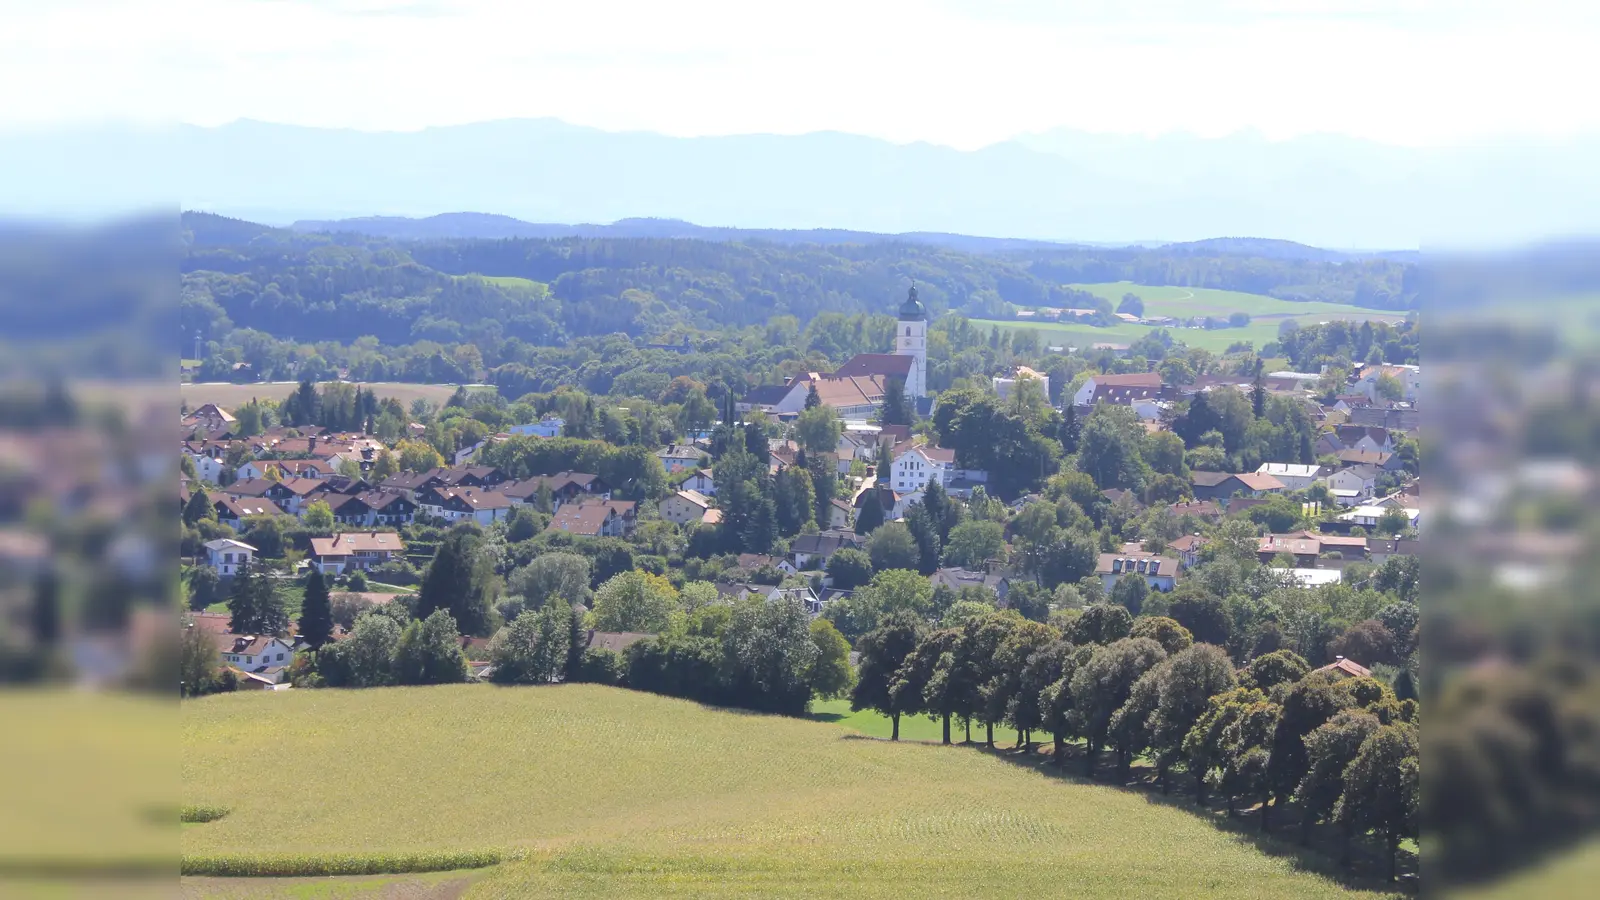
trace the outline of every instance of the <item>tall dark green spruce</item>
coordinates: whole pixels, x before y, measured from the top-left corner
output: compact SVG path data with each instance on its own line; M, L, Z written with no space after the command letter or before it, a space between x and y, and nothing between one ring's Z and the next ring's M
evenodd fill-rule
M330 594L325 576L314 567L308 575L305 586L300 616L298 620L299 635L315 650L332 640L333 626Z

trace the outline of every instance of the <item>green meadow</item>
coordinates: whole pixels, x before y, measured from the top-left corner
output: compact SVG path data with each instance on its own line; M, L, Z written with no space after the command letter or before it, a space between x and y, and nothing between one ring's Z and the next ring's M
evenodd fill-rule
M311 896L308 887L350 885L349 896L692 898L755 897L1062 897L1307 898L1376 897L1323 876L1286 847L1263 852L1255 838L1146 793L1056 777L1038 762L973 748L875 740L839 722L813 721L714 709L675 699L584 684L534 689L463 686L218 695L182 704L182 803L229 809L228 815L181 831L184 859L231 860L243 868L259 860L348 861L492 852L504 861L490 868L388 879L184 879L190 897Z

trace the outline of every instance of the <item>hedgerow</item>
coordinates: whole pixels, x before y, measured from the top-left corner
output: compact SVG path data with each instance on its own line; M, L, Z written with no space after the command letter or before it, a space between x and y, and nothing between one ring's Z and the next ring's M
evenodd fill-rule
M206 823L218 820L229 814L231 810L227 807L199 805L185 805L180 809L179 818L181 823Z
M244 877L292 877L400 874L481 868L498 864L506 857L500 850L469 850L407 853L331 854L232 854L186 855L181 860L181 874L188 876Z

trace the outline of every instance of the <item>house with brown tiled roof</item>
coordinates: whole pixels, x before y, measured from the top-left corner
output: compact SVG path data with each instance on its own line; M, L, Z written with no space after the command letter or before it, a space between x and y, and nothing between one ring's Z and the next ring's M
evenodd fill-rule
M575 535L592 537L611 536L620 536L622 532L621 516L605 501L582 501L565 505L554 514L547 530L562 531Z
M1207 500L1184 501L1171 504L1168 508L1173 515L1180 518L1186 515L1191 515L1201 519L1213 521L1219 520L1222 515L1222 511L1215 502Z
M1177 554L1180 566L1185 569L1194 567L1199 564L1201 551L1211 540L1199 534L1186 534L1175 539L1167 544L1167 549Z
M276 515L283 515L282 510L275 504L263 498L254 498L234 499L226 494L212 499L212 507L216 514L218 522L240 530L246 517Z
M706 512L712 509L712 500L697 491L689 490L680 490L660 503L659 510L662 518L675 524L682 525L703 522Z
M563 471L550 475L538 475L502 484L497 489L518 505L529 505L534 503L541 486L549 489L552 512L566 503L593 497L609 499L611 490L604 480L593 474L568 471Z
M425 488L417 493L418 510L422 513L452 522L472 521L485 526L508 517L515 504L509 497L497 491L470 487L449 487L437 485Z
M1326 672L1339 677L1361 678L1372 677L1370 669L1342 656L1337 656L1334 662L1316 669L1317 672Z
M365 570L389 561L404 558L404 544L399 535L391 532L345 532L328 537L311 537L310 563L324 574L340 574L357 569Z
M275 636L249 635L230 635L221 635L216 641L219 645L219 658L222 665L233 668L242 675L246 675L268 687L281 683L294 652L290 644Z
M444 484L438 473L442 470L432 469L425 472L399 472L384 479L377 485L381 489L394 490L403 493L415 502L417 492L425 488Z
M1145 391L1148 396L1154 397L1161 392L1162 380L1158 373L1146 372L1142 373L1116 374L1093 373L1075 393L1071 401L1075 406L1084 407L1093 405L1096 395L1110 396L1101 392L1116 388L1125 388Z
M1266 494L1281 493L1286 489L1283 483L1273 476L1254 473L1241 474L1195 471L1191 475L1191 484L1196 500L1224 501L1239 495L1250 498L1260 497Z

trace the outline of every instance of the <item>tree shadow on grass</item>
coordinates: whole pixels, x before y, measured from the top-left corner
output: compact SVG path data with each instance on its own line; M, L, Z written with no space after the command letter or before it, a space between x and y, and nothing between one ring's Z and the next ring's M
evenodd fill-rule
M840 713L828 713L814 712L808 714L808 718L813 721L828 723L836 723L848 717L847 715Z
M1229 818L1225 798L1210 796L1204 805L1195 804L1191 781L1185 776L1173 776L1171 794L1162 794L1152 766L1136 764L1125 779L1108 751L1099 755L1093 778L1085 776L1082 754L1071 744L1060 768L1047 744L1025 753L1019 749L990 749L979 742L968 746L994 758L1048 777L1077 784L1105 787L1138 794L1149 803L1177 809L1201 819L1241 843L1247 843L1265 855L1288 860L1295 870L1322 876L1346 888L1398 894L1417 893L1417 860L1414 854L1402 853L1399 860L1400 882L1388 883L1384 861L1367 843L1359 840L1351 845L1351 866L1347 869L1339 865L1340 839L1336 827L1314 825L1310 846L1300 845L1301 824L1299 807L1293 805L1273 811L1271 833L1261 831L1259 806L1242 807Z

